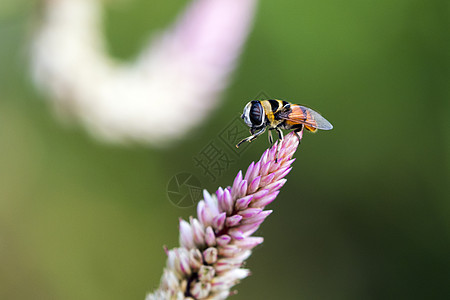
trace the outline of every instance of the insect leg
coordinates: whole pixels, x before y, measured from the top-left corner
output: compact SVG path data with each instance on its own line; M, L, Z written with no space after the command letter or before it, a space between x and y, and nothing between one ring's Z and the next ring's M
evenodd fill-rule
M254 134L255 135L251 136L249 142L253 141L255 139L260 135L265 132L266 128L265 126L264 128L263 128L259 131Z
M280 128L276 128L276 130L278 134L280 140L283 141L283 134Z
M281 146L281 141L282 143L284 136L283 138L283 134L280 128L276 128L279 138L279 142L277 148L275 160L275 163L279 162L278 161L278 154L280 150Z
M252 136L249 137L244 139L239 142L236 146L236 148L240 148L238 147L243 143L247 141L249 141L249 140Z
M299 145L301 144L301 139L298 133L303 129L303 124L300 124L300 128L299 128L295 130L294 131L294 132L298 139Z
M271 129L269 129L268 134L269 142L272 147L273 144L273 140L272 133Z
M239 147L242 143L249 141L248 142L254 141L253 140L255 139L260 135L265 132L266 128L265 127L263 128L262 129L251 136L248 137L240 141L236 146L238 149Z

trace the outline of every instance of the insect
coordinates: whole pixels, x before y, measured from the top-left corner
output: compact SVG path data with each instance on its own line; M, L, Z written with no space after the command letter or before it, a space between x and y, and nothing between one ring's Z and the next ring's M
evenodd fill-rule
M269 141L272 146L273 143L272 130L277 131L279 139L283 141L283 134L281 129L292 130L297 134L304 128L315 133L318 129L325 130L330 130L333 128L332 124L318 113L311 109L300 105L294 104L281 100L253 100L245 106L241 117L250 128L250 132L252 135L240 141L236 146L237 148L244 142L251 142L268 129Z

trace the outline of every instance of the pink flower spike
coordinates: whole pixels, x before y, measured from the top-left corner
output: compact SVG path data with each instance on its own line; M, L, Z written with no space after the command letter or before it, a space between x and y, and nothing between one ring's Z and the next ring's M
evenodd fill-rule
M226 217L226 213L223 213L216 215L213 220L213 226L216 230L220 231L223 227L225 224Z
M255 201L261 198L266 196L269 192L269 190L264 187L264 189L255 193L253 196L253 198Z
M180 245L181 245L187 249L194 248L194 242L192 229L188 222L184 221L185 220L180 219L180 223L179 227L180 235L179 240L180 238Z
M248 188L248 193L252 193L256 192L256 191L259 187L261 179L261 177L259 176L255 178L250 184Z
M229 230L229 233L232 238L236 240L240 240L244 238L244 235L242 231L236 228L233 228Z
M273 180L277 180L281 178L283 178L291 171L292 167L288 167L290 166L286 167L285 167L279 170L274 173L271 173L275 175L274 176Z
M192 286L190 290L190 294L196 298L194 299L202 299L206 298L209 294L211 289L211 284L209 283L197 282L193 282Z
M224 234L225 235L222 235L217 238L216 239L217 245L222 246L224 246L230 243L231 239L232 238L228 235Z
M219 255L227 257L232 257L241 251L240 248L234 245L228 245L221 247L219 250Z
M268 158L269 160L274 161L271 163L275 163L275 157L277 150L279 141L277 141L271 149L270 147Z
M251 201L252 201L254 196L253 195L249 195L249 196L244 197L237 200L235 206L237 210L242 210L246 209L249 205Z
M203 195L206 206L211 214L214 216L218 214L219 213L219 209L217 201L217 199L216 199L205 190L203 190Z
M198 277L199 281L204 282L209 282L214 278L216 271L213 266L207 266L203 265L199 271L198 273ZM217 254L216 255L217 257Z
M243 219L241 222L241 224L247 224L260 223L268 216L274 211L270 210L266 210L268 211L263 211L260 213L256 215L251 218Z
M247 193L247 181L245 180L244 179L241 183L240 187L238 191L238 192L233 199L240 198L244 197Z
M227 210L223 207L223 201L224 191L220 186L216 192L216 195L219 208L220 212L223 212Z
M262 221L250 224L239 225L241 226L237 227L236 228L236 229L241 230L243 234L245 237L249 237L252 234L258 229L260 225L263 221Z
M283 164L287 166L288 165L290 165L297 159L295 158L288 160Z
M230 282L234 282L242 279L249 276L251 271L244 269L237 268L239 269L235 269L231 270L220 276L216 277L218 279L220 278L225 284L229 284ZM214 280L213 279L213 284L218 282Z
M232 258L234 261L238 261L243 262L249 258L251 254L251 252L250 250L246 250L244 251L243 251L236 255Z
M262 165L260 172L260 175L263 176L267 175L269 172L269 170L271 166L272 161L269 161Z
M241 260L229 259L219 259L215 265L214 267L215 267L217 273L222 273L233 269L238 268L242 265L242 261Z
M204 226L208 226L210 225L212 220L211 215L207 209L203 200L202 200L198 202L197 207L197 215L199 220L202 224Z
M171 270L175 272L177 276L181 275L178 271L177 266L178 262L178 258L175 251L176 249L172 250L169 250L167 257L168 256L166 263L167 269Z
M265 150L261 157L259 163L260 161L261 165L263 165L267 163L268 159L268 157L269 149L268 149L266 150Z
M279 161L275 163L275 162L271 164L269 171L270 172L272 172L270 173L274 172L280 168L281 164L281 158Z
M199 220L191 217L190 224L180 220L180 239L181 247L168 251L167 265L163 275L159 289L146 300L169 299L175 295L181 299L186 295L190 295L190 300L195 296L207 299L224 299L230 295L232 287L240 280L250 274L248 270L240 268L252 253L252 249L263 242L263 238L252 236L273 210L262 210L269 204L275 200L286 181L285 177L291 170L292 157L297 147L297 138L292 132L281 142L278 154L278 163L274 163L276 146L266 151L261 160L251 165L243 178L239 171L232 186L225 189L219 188L214 196L205 193L205 200L198 203L197 211ZM202 231L204 242L202 246ZM199 250L202 257L199 259Z
M281 149L278 154L279 157L285 157L287 152L289 152L289 150L290 146L287 147L282 149ZM281 164L281 159L277 162Z
M181 272L186 275L190 275L191 274L191 270L189 264L189 257L187 252L185 251L179 251L177 252L179 259L179 263Z
M248 168L245 175L244 180L246 180L248 182L254 168L255 163L253 161Z
M253 206L251 207L262 208L268 205L275 200L279 193L279 191L276 191L272 193L256 201L254 201L251 205Z
M211 247L216 245L216 238L213 230L210 226L206 228L205 233L205 241L207 245Z
M213 247L209 247L211 248L207 248L203 253L204 260L209 264L212 264L216 262L217 260L218 252L217 248Z
M203 227L197 219L191 219L191 227L193 232L193 236L195 244L200 247L204 245L204 229Z
M224 210L227 214L227 215L231 215L233 208L233 200L229 189L228 188L224 190L224 193L221 205L223 206Z
M252 218L254 216L258 214L263 210L259 208L248 208L244 210L239 212L239 216L240 214L244 219L248 218Z
M261 168L261 161L258 161L255 165L253 169L252 173L250 177L250 179L254 179L255 178L259 175Z
M172 272L166 269L164 272L162 280L164 283L164 288L170 290L177 289L179 285L179 280L174 272Z
M236 245L244 249L251 249L262 243L263 243L264 239L261 237L248 237L246 238L235 242L235 246Z
M238 192L241 187L241 183L243 179L242 176L242 171L239 171L233 183L233 185L231 189L231 194L233 199L237 199L235 197L235 195L239 193Z
M221 187L220 186L216 192L216 195L219 200L223 195L224 191L225 190Z
M212 285L211 290L216 294L218 294L222 292L226 292L225 296L218 299L226 299L230 294L230 292L228 291L230 288L228 281L226 281L220 276L216 276L211 282Z
M196 272L197 271L198 271L203 264L203 260L201 252L200 253L199 249L191 249L189 253L189 265L192 271Z
M267 175L262 178L261 181L260 185L262 186L266 186L272 182L273 182L273 179L275 175L274 173L271 173Z
M243 217L240 215L234 215L232 216L227 218L226 221L226 226L229 227L233 227L239 224Z
M287 180L285 179L280 179L280 180L270 184L271 185L266 186L265 188L266 188L270 191L275 191L279 189L285 184Z

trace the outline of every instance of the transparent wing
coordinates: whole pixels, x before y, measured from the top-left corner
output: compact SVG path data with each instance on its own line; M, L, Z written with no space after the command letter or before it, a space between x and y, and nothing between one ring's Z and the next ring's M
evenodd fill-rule
M323 130L330 130L334 127L332 124L318 113L311 109L303 106L290 104L284 107L280 112L278 116L279 118L295 123L307 125L307 126Z

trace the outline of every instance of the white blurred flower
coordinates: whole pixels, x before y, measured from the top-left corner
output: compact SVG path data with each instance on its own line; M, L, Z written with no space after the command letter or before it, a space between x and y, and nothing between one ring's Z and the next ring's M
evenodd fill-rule
M101 30L101 3L94 0L44 0L42 21L34 37L32 51L32 67L35 80L49 96L58 112L77 118L97 137L116 142L135 141L155 145L164 145L183 136L189 130L203 121L208 114L218 103L220 93L227 85L229 76L235 65L250 28L257 0L194 0L171 28L156 36L148 47L142 51L136 61L126 64L120 64L107 55Z

